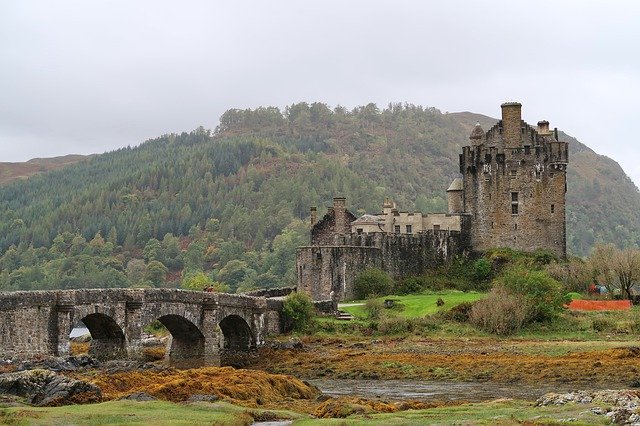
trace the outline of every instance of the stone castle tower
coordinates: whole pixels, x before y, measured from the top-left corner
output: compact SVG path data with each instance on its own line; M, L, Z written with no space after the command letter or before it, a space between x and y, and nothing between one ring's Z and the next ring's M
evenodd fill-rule
M518 250L531 251L538 249L546 249L561 257L566 257L565 197L566 187L566 171L568 160L568 143L558 141L557 129L550 133L548 121L540 121L536 130L521 119L521 103L508 102L501 105L503 118L486 133L478 123L470 135L470 145L463 147L460 156L460 171L463 176L462 182L454 181L448 191L450 213L464 212L471 216L471 244L475 252L497 247L510 247Z

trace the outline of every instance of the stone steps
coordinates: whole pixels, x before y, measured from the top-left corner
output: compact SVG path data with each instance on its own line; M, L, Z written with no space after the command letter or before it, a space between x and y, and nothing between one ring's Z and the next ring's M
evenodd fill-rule
M336 314L336 319L346 321L350 321L355 318L349 313L344 311L338 310Z

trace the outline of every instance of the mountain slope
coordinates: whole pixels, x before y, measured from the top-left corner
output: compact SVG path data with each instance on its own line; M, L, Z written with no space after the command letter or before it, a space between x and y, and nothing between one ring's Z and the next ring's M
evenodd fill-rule
M78 155L67 155L58 157L44 158L36 158L23 162L0 162L0 185L5 184L17 179L25 179L36 174L58 169L78 162L88 158L88 156Z
M226 111L214 133L200 128L190 133L164 135L134 148L119 149L61 169L0 187L0 273L0 283L26 282L29 273L52 286L79 285L80 281L59 278L76 270L63 262L64 256L100 253L106 239L112 246L106 255L117 260L96 262L96 268L109 268L112 285L134 284L139 278L124 267L133 259L145 258L145 265L156 257L147 255L161 242L163 250L176 246L175 237L181 237L184 259L161 257L172 277L180 276L182 265L203 271L234 288L263 280L285 283L293 279L293 256L295 246L307 240L306 229L300 222L307 219L309 206L318 204L320 215L335 195L347 196L349 207L357 213L379 211L384 197L392 197L403 210L446 211L445 191L452 178L458 176L458 154L476 120L488 129L496 120L473 113L443 114L435 108L393 104L382 110L371 104L348 111L339 107L332 110L322 103L292 105L282 112L275 108ZM614 242L621 246L640 243L640 193L616 163L568 137L571 143L568 202L569 252L581 255L587 254L594 241Z

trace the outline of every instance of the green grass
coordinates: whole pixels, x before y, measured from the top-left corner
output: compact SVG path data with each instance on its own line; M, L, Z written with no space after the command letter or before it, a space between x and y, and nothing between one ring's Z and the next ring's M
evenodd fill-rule
M527 421L533 421L537 424L563 424L571 418L570 425L606 425L611 424L606 417L593 414L589 410L594 405L586 404L568 404L561 406L535 407L530 402L518 401L497 401L493 402L460 405L422 410L411 410L393 413L358 415L352 416L345 419L302 419L294 422L293 426L324 425L338 425L342 426L355 425L417 425L421 424L454 425L462 424L469 425L515 425Z
M398 315L396 316L407 318L415 318L433 314L442 311L446 311L459 304L465 302L472 302L480 299L485 296L485 293L473 292L464 292L456 290L445 290L436 292L427 292L420 294L414 294L402 296L388 296L377 298L382 301L386 299L393 299L395 303L401 305L401 309L389 309L390 312ZM340 309L349 313L359 318L366 318L367 316L363 305L358 306L340 307ZM442 306L437 306L437 300L441 298L446 303ZM364 301L358 301L354 303L364 303Z
M0 424L21 425L61 425L65 424L84 425L195 425L216 425L243 426L253 424L255 416L265 412L265 410L255 410L237 406L225 402L207 403L179 404L163 401L140 402L132 401L112 401L98 404L38 408L34 407L0 408ZM277 418L299 418L300 414L284 412L270 412L277 414Z

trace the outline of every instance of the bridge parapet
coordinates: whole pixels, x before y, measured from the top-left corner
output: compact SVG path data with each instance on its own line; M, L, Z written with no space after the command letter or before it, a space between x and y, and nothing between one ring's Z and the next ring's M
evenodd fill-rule
M172 337L168 353L172 361L195 360L199 363L215 364L219 363L221 348L242 350L261 345L267 333L277 333L281 331L280 312L282 305L262 297L171 289L80 289L70 290L0 292L0 358L23 358L39 355L66 356L70 351L69 335L74 326L84 322L93 337L89 353L101 358L140 357L142 348L141 339L143 328L157 319L168 328Z

